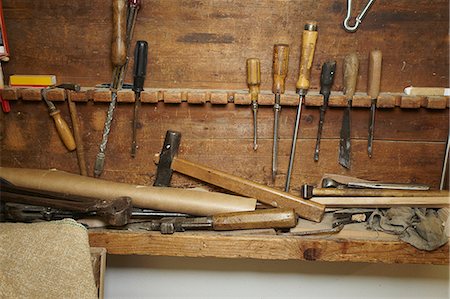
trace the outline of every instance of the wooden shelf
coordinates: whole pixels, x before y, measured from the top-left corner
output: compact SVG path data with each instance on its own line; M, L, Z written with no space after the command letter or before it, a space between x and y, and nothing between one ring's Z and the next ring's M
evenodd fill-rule
M449 263L449 248L448 244L432 252L421 251L406 243L387 238L365 240L361 238L343 238L338 235L332 236L302 236L276 235L233 235L225 233L205 232L190 232L176 233L172 235L163 235L158 232L138 232L96 229L89 232L90 246L105 247L109 254L126 255L143 255L193 257L244 258L279 260L331 261L352 262L391 263L430 264L444 265Z

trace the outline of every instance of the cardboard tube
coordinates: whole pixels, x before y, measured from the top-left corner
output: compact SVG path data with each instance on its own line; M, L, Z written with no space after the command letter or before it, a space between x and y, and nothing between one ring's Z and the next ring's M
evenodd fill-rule
M0 167L0 176L16 186L22 187L70 194L70 195L91 197L108 200L122 196L128 196L132 198L132 204L138 207L203 216L215 215L221 213L243 211L251 211L255 209L256 203L256 199L245 197L230 195L222 193L164 187L151 187L114 182L87 177L56 170L46 170L19 168L12 168Z

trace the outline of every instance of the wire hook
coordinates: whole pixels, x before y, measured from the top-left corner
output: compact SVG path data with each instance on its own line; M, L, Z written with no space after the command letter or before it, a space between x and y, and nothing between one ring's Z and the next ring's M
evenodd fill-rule
M355 32L365 16L365 15L375 0L369 0L368 2L360 14L356 17L354 26L350 26L348 23L351 17L352 7L352 0L347 0L347 15L343 23L345 29L350 32Z

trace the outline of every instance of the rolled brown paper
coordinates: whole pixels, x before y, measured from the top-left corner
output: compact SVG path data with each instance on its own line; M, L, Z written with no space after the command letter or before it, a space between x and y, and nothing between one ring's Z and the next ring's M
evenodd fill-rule
M132 198L132 204L138 207L203 216L207 216L222 213L254 210L256 205L256 199L245 197L230 195L222 193L166 187L152 187L114 182L88 177L78 175L56 170L46 170L19 168L12 168L0 167L0 176L16 186L41 190L64 193L72 195L98 198L108 200L122 196L128 196Z

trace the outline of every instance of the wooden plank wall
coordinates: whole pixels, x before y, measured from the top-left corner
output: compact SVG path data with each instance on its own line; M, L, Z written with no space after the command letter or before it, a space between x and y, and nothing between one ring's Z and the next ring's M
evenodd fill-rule
M136 25L135 38L148 40L150 46L148 72L145 86L155 88L207 88L229 90L245 89L245 59L258 56L262 62L262 90L271 89L271 67L272 47L275 42L288 42L291 46L287 90L293 91L297 77L301 30L306 20L315 19L319 24L319 37L312 75L312 89L318 89L321 64L328 59L337 59L338 69L333 91L342 91L342 59L348 52L357 51L361 64L357 90L364 92L366 88L368 52L376 47L384 52L381 91L401 92L405 86L446 86L448 82L448 1L376 1L357 33L346 33L341 26L346 10L346 1L206 1L156 1L144 0ZM161 103L142 105L138 140L140 147L134 160L129 155L131 139L132 104L118 104L108 146L105 172L102 178L151 185L155 172L153 154L159 152L166 129L180 130L183 134L181 156L250 179L281 188L284 184L295 115L295 107L283 107L280 122L279 175L274 183L270 178L273 120L273 110L269 105L259 109L259 150L252 151L252 123L250 106L216 105L165 104ZM319 163L312 161L319 114L317 108L307 107L302 115L300 136L292 183L294 193L304 183L317 183L324 172L353 175L368 179L402 182L422 182L438 187L448 127L448 109L378 109L377 113L373 159L366 155L369 109L356 108L352 111L353 165L349 172L337 164L339 133L343 109L331 108L326 115ZM70 81L89 86L110 81L111 6L109 1L58 1L4 0L3 5L11 51L11 60L3 66L7 79L10 74L57 74L59 82ZM75 153L67 153L59 139L43 103L19 101L12 103L12 112L1 116L1 166L48 168L53 167L73 172L78 171ZM87 102L78 105L89 171L91 173L101 137L108 104ZM193 186L201 183L177 175L173 181L176 186ZM66 103L59 103L63 116L69 120Z

